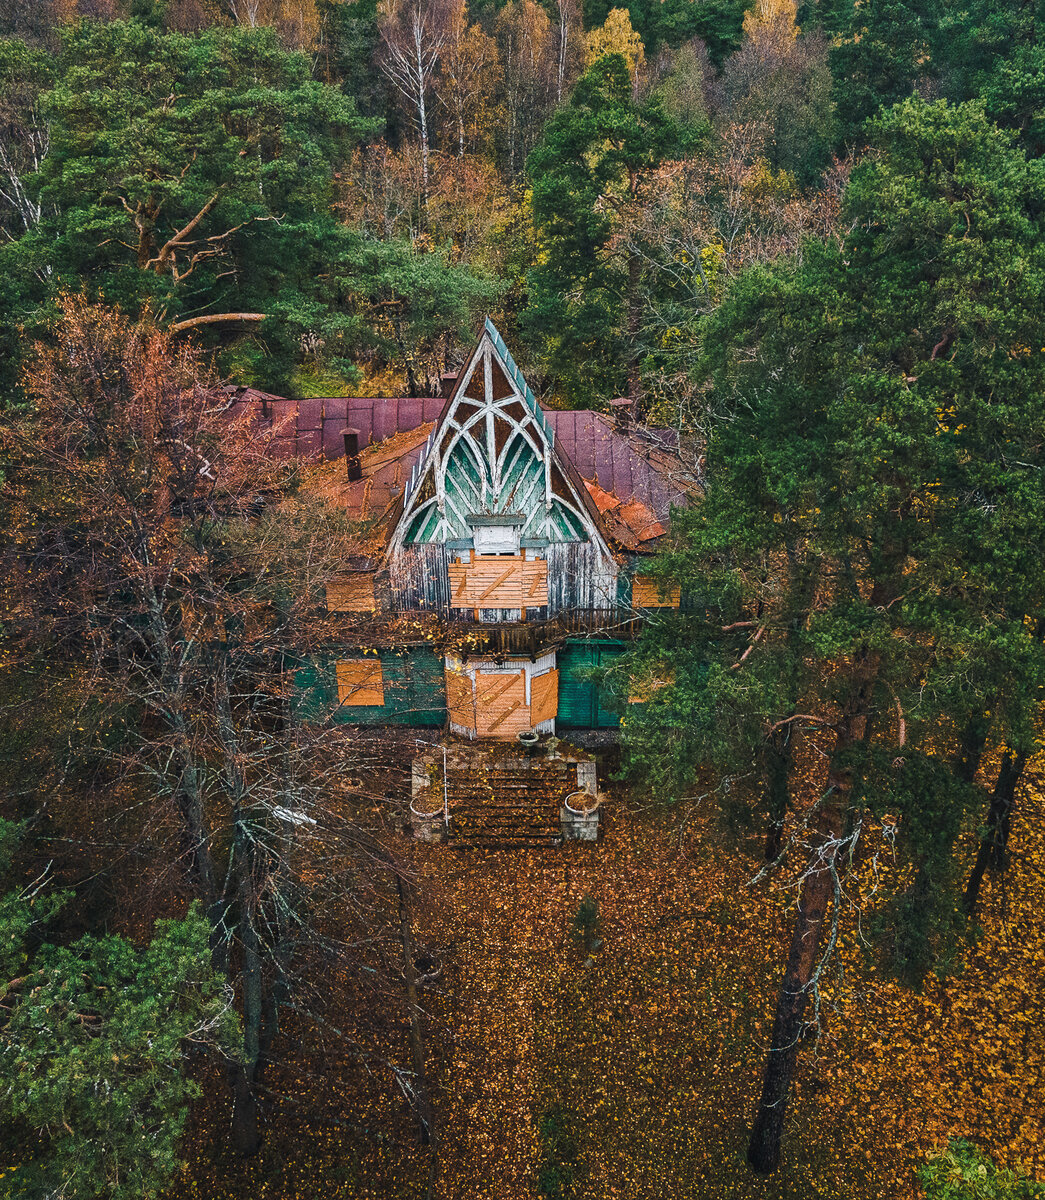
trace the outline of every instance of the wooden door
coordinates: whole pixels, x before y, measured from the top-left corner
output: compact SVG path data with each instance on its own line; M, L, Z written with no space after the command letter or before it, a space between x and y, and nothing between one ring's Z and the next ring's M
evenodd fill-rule
M445 673L447 700L450 722L473 736L476 728L476 706L472 680L468 673L454 670L447 667Z
M475 677L476 727L477 736L510 740L520 732L530 730L530 710L526 702L525 669L509 673L477 673Z
M558 692L559 672L554 669L542 675L532 676L531 681L531 694L530 717L531 727L556 718L558 709Z

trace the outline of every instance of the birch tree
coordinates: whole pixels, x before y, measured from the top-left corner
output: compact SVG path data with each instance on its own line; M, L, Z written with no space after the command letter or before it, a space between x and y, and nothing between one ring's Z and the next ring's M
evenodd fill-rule
M41 221L43 204L36 186L36 178L49 151L50 139L50 122L44 111L43 95L54 82L54 64L50 55L14 40L0 40L0 124L4 131L0 141L0 228L11 241L34 229Z
M379 27L382 49L379 61L380 67L402 99L416 129L421 157L422 186L424 198L428 196L431 122L429 107L434 78L450 34L451 11L445 0L384 0L379 11Z
M450 118L452 138L456 142L458 158L463 158L467 149L474 149L490 139L491 103L500 69L496 42L477 24L470 24L465 0L459 0L448 9L447 36L435 92Z

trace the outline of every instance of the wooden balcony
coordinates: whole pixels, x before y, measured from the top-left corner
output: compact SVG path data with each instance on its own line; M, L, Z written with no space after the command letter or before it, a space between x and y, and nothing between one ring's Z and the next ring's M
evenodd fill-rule
M457 613L449 620L445 620L448 642L460 640L475 654L506 655L535 655L564 642L571 637L583 636L630 640L636 636L643 622L632 610L599 610L570 610L550 619L498 623L478 622L471 618L471 614Z

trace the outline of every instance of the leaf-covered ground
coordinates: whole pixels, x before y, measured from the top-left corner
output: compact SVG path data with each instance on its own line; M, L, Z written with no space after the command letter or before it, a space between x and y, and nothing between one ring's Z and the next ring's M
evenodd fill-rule
M446 948L444 978L425 994L431 1016L441 1142L431 1195L442 1200L524 1200L541 1195L630 1200L809 1197L849 1200L913 1196L912 1166L950 1134L980 1141L998 1158L1045 1178L1045 971L1045 804L1041 761L1019 793L1013 838L1016 860L1005 887L985 884L981 935L967 953L962 972L916 993L873 974L853 919L845 925L838 965L823 999L823 1034L804 1048L797 1091L789 1112L785 1168L771 1180L758 1180L745 1168L743 1154L788 924L789 891L747 884L758 863L755 836L747 858L735 854L707 812L669 817L616 802L608 806L602 842L529 852L465 852L415 844L411 852L428 897L417 918L419 941ZM410 1145L409 1115L383 1075L368 1078L332 1042L322 1062L298 1060L290 1034L272 1092L306 1087L309 1074L343 1124L315 1119L307 1105L276 1104L265 1151L247 1167L227 1162L218 1112L202 1115L187 1183L198 1197L305 1198L425 1196L428 1156ZM600 943L588 954L571 925L585 894L598 900ZM891 871L879 829L867 830L860 886L870 893L878 870ZM357 1127L398 1132L383 1141ZM862 918L869 927L874 903L866 902Z

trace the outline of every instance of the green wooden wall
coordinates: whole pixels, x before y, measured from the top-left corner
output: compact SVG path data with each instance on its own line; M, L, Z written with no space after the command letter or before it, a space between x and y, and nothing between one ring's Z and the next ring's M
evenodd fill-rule
M585 675L592 667L607 666L624 651L622 642L571 640L558 652L559 684L559 702L557 729L614 728L619 725L619 716L603 707L597 685Z
M295 713L297 720L362 725L388 725L440 727L446 722L444 660L428 646L380 651L384 682L385 706L338 706L335 667L337 660L366 657L355 647L331 648L299 667L295 676ZM622 642L573 639L558 651L559 687L558 727L565 729L616 728L619 724L619 716L601 705L598 686L585 675L592 667L609 665L626 648Z
M298 720L309 722L331 722L360 725L393 725L441 727L446 719L444 672L443 658L426 645L398 650L380 650L384 686L384 706L338 706L335 665L338 660L365 657L358 648L344 647L326 651L298 669L295 678L295 715Z

